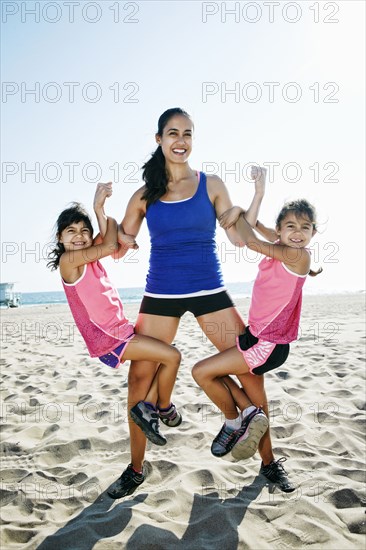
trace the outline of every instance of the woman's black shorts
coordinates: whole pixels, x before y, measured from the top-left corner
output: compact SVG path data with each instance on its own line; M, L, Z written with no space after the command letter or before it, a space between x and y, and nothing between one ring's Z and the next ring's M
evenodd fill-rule
M222 291L218 293L200 296L177 298L157 298L148 296L144 296L140 307L140 313L180 318L185 313L189 311L196 317L235 306L230 297L226 291Z

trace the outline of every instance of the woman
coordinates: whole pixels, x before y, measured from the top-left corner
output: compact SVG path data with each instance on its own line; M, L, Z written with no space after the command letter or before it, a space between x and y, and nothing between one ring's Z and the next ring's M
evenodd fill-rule
M150 263L146 287L135 329L136 333L158 338L170 344L174 340L181 317L186 311L192 312L203 331L218 351L222 351L235 346L236 336L244 332L244 323L224 287L220 264L216 253L215 236L216 220L232 206L227 189L220 178L199 173L189 166L188 159L192 149L193 124L189 114L178 107L164 112L159 119L157 132L155 136L158 147L143 168L143 178L146 184L136 191L129 202L121 225L123 232L136 237L145 217L147 221L151 242ZM134 423L130 422L131 463L122 474L115 486L109 493L113 498L119 498L133 492L144 480L143 465L146 443L145 435ZM146 361L133 361L129 370L128 389L129 409L145 398L156 372L157 365ZM261 406L269 416L262 376L243 375L240 380L250 401L257 406ZM264 464L269 464L274 459L268 430L258 447ZM255 225L263 193L257 190L251 205L245 216L250 225ZM225 231L233 244L240 242L234 226ZM211 329L214 323L219 328L214 334Z

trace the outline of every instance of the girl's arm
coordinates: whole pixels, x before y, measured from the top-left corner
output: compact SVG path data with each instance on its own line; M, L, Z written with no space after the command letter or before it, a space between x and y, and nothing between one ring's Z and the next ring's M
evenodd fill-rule
M236 225L236 229L241 239L239 246L243 246L246 245L249 249L257 251L265 256L273 258L282 262L292 271L300 275L305 275L309 273L310 267L310 254L305 248L295 248L280 244L275 244L263 241L258 238L250 226L244 218L241 216Z
M265 193L265 189L266 177L267 170L263 167L251 166L251 177L255 182L255 193L251 203L247 211L243 214L245 218L251 227L255 227L258 217L260 207Z
M142 187L133 194L127 206L125 215L120 225L118 225L118 250L113 253L112 255L114 259L119 259L123 257L129 249L137 249L139 248L135 240L140 228L146 213L146 202L141 199L144 191L144 187Z
M263 236L267 241L274 242L278 240L278 236L276 232L273 228L268 228L262 223L258 220L253 225L248 221L247 212L240 207L238 206L233 206L232 208L222 214L219 221L221 226L225 229L230 228L237 222L240 216L243 216L257 232ZM253 197L252 205L255 201L256 197Z
M99 183L95 193L93 205L97 219L100 233L94 238L94 244L99 244L103 242L103 238L106 233L107 227L107 217L104 211L105 200L112 195L112 182L106 183ZM126 254L129 249L138 249L138 246L133 236L125 234L120 226L118 226L117 239L119 244L118 250L112 253L113 259L120 259Z
M255 230L263 237L268 241L273 242L277 241L278 240L278 236L276 232L273 228L269 228L267 227L258 220L257 221L255 225Z
M112 181L107 183L98 183L95 194L93 202L93 207L97 218L100 234L96 237L95 242L98 238L98 242L95 244L99 244L105 235L107 230L107 218L104 211L104 206L106 198L112 196Z
M76 250L65 251L60 258L60 270L61 276L65 282L72 283L76 281L82 273L82 267L86 264L93 262L109 255L118 248L117 237L117 222L112 218L108 217L106 220L107 229L104 237L102 243L93 245L87 248Z

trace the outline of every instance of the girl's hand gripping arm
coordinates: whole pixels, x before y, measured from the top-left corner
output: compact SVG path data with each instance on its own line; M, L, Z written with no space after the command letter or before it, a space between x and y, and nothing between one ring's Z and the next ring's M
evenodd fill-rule
M281 244L276 244L269 242L263 241L256 236L253 230L244 218L241 216L236 224L236 229L241 238L240 247L245 245L250 249L260 253L265 256L281 261L285 265L292 271L300 275L305 275L309 273L310 265L310 253L304 248L296 248Z

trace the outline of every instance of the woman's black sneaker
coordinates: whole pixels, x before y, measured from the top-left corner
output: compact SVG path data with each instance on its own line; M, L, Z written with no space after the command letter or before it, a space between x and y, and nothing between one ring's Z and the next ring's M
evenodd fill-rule
M271 461L266 467L262 462L260 470L260 474L261 474L272 483L278 486L282 491L287 493L292 492L296 489L295 485L289 480L288 475L283 466L282 463L287 460L284 456L276 461L275 460Z
M131 463L129 464L125 471L122 474L111 489L107 491L108 494L111 498L116 499L121 498L125 496L130 495L135 491L138 486L142 484L145 479L145 476L143 472L139 473L134 470Z

